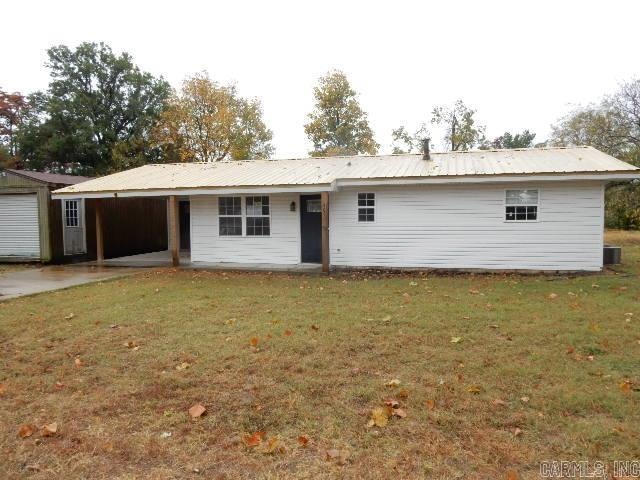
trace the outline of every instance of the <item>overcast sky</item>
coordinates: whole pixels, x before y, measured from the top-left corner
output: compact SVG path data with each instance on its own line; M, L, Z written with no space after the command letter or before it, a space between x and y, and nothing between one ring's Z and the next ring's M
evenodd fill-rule
M490 137L527 127L537 133L537 142L546 139L552 123L576 104L590 102L615 89L619 82L640 76L639 31L640 1L447 1L434 2L321 0L315 2L297 1L170 1L112 0L108 2L57 0L40 2L20 0L3 9L3 36L5 40L0 67L0 88L26 93L47 87L46 48L58 44L74 46L83 41L104 41L117 51L127 50L142 69L165 77L175 87L188 75L206 68L214 80L236 82L241 94L261 98L267 125L274 131L275 157L305 156L310 147L302 128L313 105L312 89L318 77L333 68L344 70L357 92L384 153L390 151L391 129L402 124L412 127L428 119L433 105L453 103L459 97L476 110Z

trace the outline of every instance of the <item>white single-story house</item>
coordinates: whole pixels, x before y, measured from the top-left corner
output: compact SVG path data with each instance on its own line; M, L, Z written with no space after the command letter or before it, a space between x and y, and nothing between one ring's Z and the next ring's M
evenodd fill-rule
M391 155L148 165L55 190L54 199L93 199L129 197L167 197L169 204L169 241L175 265L179 262L179 249L189 249L193 266L222 263L295 265L320 262L326 272L333 267L366 267L422 269L584 271L599 271L603 265L604 191L607 182L640 179L640 169L590 147L546 148ZM180 245L181 238L188 238L189 245ZM98 224L96 230L109 236Z

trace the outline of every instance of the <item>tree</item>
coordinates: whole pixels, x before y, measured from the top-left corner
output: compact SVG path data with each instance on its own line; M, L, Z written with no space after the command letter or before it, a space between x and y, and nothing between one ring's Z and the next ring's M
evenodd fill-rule
M620 159L636 165L640 165L640 79L635 79L620 85L618 91L603 98L598 102L577 108L561 119L553 126L550 144L558 146L590 145ZM612 184L607 187L605 201L605 218L606 226L611 228L640 229L640 185L635 182Z
M506 149L529 148L533 147L533 142L536 134L524 129L524 132L512 134L507 132L480 146L481 149Z
M432 124L443 126L445 129L444 141L448 145L452 151L461 150L469 150L483 143L485 139L485 126L477 125L474 116L476 111L471 109L464 104L462 100L457 100L453 107L437 106L432 110Z
M368 123L367 115L360 106L356 93L351 87L345 74L340 71L331 71L319 79L319 83L314 89L315 104L314 111L308 115L309 122L303 127L307 136L313 145L313 149L310 154L317 157L340 155L375 154L379 146L374 139L374 135Z
M152 126L162 110L170 91L169 84L164 80L142 71L134 64L130 55L126 53L115 55L109 46L102 43L83 43L73 50L63 45L49 49L47 66L51 74L51 81L46 92L37 92L28 99L34 111L19 134L20 149L29 168L71 171L77 173L100 174L132 167L154 159L154 153L148 144L148 136Z
M414 153L414 151L421 151L422 147L422 141L430 138L430 132L426 125L423 122L414 133L410 134L404 126L400 126L392 131L392 153L397 154Z
M21 124L27 112L28 104L26 98L19 93L8 93L0 89L0 145L4 146L6 150L5 154L15 158L18 153L16 136L17 130Z
M167 107L154 128L152 136L154 142L162 149L167 160L179 162L199 161L208 162L231 159L269 158L274 149L271 143L272 133L263 122L261 104L257 99L240 97L234 85L220 85L203 72L185 80L179 93L174 94L169 101Z

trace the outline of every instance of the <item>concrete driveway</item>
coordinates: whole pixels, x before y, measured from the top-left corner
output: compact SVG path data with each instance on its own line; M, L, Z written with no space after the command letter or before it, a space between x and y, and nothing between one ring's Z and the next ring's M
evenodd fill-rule
M9 271L0 275L0 301L32 294L56 290L98 281L131 275L140 272L140 269L126 268L79 266L68 266L48 266L37 268L27 268L23 270Z

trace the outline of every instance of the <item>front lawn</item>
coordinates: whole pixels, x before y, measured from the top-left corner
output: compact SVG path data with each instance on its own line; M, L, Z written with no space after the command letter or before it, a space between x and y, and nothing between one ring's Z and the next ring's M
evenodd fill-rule
M0 478L311 478L539 478L539 462L546 460L631 460L640 456L640 235L616 235L612 242L625 242L624 265L602 274L570 277L498 275L337 275L333 277L153 270L136 276L0 303ZM206 414L192 419L187 411L197 403L206 407ZM385 409L385 400L398 401L398 408ZM377 425L368 426L374 410Z

